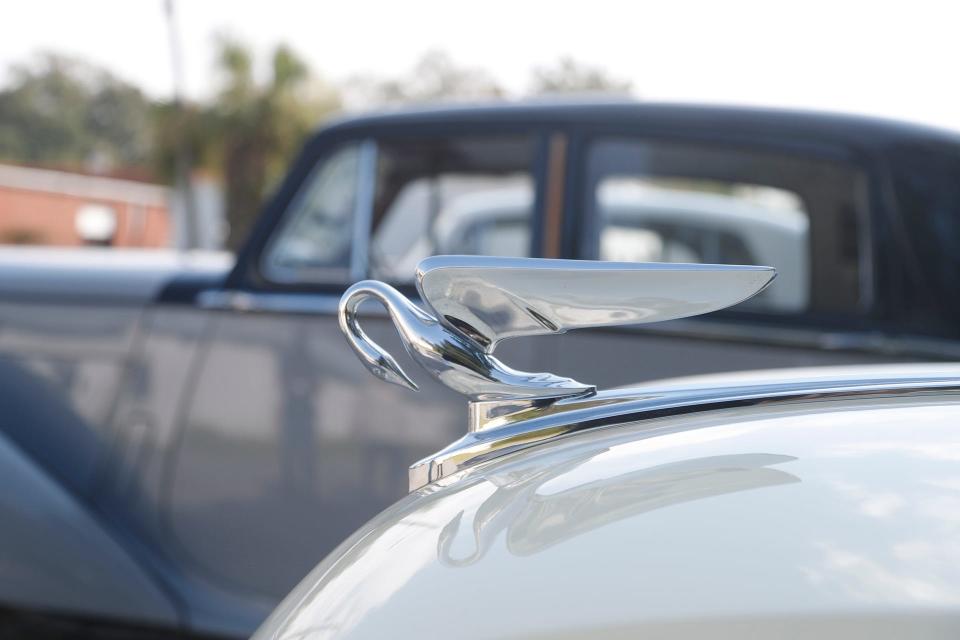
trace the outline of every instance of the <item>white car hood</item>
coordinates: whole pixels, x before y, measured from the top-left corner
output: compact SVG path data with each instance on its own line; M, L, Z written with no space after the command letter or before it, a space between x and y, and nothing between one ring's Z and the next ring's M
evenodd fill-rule
M957 637L960 628L960 397L941 391L904 396L781 402L771 405L709 411L587 431L457 474L408 496L365 526L315 569L266 622L254 638L287 639L418 637L499 638L645 637L740 638L755 632L765 637Z

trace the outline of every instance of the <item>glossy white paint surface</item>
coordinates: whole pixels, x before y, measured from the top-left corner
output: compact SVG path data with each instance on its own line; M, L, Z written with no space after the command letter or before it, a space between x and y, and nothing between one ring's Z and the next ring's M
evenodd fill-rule
M957 637L960 633L960 397L952 394L920 397L799 402L671 417L585 433L515 455L416 492L373 520L312 572L265 624L255 638L287 639L417 637L489 638L605 637L738 638L757 632L762 637Z

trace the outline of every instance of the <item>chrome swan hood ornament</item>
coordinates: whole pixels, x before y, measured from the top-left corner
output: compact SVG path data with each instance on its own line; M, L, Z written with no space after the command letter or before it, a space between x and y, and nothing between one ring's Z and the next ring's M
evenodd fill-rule
M439 290L431 289L432 299L424 291L424 281L432 283L429 271L424 271L422 262L418 275L418 287L422 298L436 315L425 312L391 286L377 281L362 281L349 288L340 301L340 325L354 350L371 373L385 381L416 390L417 386L391 355L369 338L360 328L357 315L358 306L367 299L374 299L386 307L408 353L413 359L442 383L476 402L480 401L555 398L592 392L595 387L548 373L529 373L515 370L501 362L491 354L497 339L496 335L476 328L476 318L467 307L446 309L450 313L441 313L438 308L457 306Z
M417 267L416 286L426 309L420 308L391 286L375 280L360 281L346 290L339 303L339 325L362 363L379 379L415 390L419 388L391 355L366 335L359 324L358 309L363 301L373 299L386 308L410 357L442 383L469 398L471 433L515 423L567 401L578 403L597 394L595 386L549 373L532 373L515 370L492 355L501 341L517 337L563 333L571 329L648 323L692 316L718 310L750 298L766 287L777 274L772 267L657 263L620 263L589 261L439 255L423 260Z
M492 355L499 342L514 337L564 333L569 329L646 323L698 315L726 307L755 295L773 279L776 270L768 267L657 263L649 264L459 256L438 256L425 259L417 267L416 286L428 310L423 310L391 286L378 281L364 280L347 289L339 304L339 324L364 365L379 378L414 390L418 388L394 358L366 335L359 325L357 310L362 301L372 298L386 307L410 356L442 383L475 402L517 400L537 401L592 393L596 387L548 373L528 373L512 369Z

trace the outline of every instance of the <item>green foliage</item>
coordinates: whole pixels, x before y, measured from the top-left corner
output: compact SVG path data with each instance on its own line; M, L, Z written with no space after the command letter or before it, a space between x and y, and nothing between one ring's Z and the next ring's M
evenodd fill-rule
M268 190L278 181L303 139L322 119L339 108L338 94L312 77L308 66L289 48L281 45L272 53L269 78L259 83L254 74L255 60L249 48L239 41L223 38L219 44L218 66L222 81L216 96L207 103L152 102L137 88L90 64L49 53L31 64L12 69L12 81L0 94L0 160L29 164L102 171L139 169L151 172L156 178L173 183L178 154L185 152L190 164L225 180L227 215L231 228L229 244L236 247L247 232Z
M150 162L150 133L151 103L139 89L94 66L58 55L44 54L31 64L14 67L8 87L0 92L0 159L25 163L89 168L108 169L115 166L144 167Z
M202 168L216 175L222 174L218 167L219 157L215 152L218 134L215 121L208 109L200 105L190 103L182 104L167 102L154 105L151 126L153 171L157 178L168 184L175 183L177 154L185 150L191 166Z
M224 183L227 218L230 228L228 243L234 249L242 242L256 217L267 193L281 178L294 154L310 131L321 121L339 108L339 98L336 92L314 78L306 64L289 48L281 45L272 53L269 77L258 83L254 73L255 61L251 50L241 42L228 38L220 38L217 65L220 78L218 90L211 102L203 104L162 104L156 109L155 142L157 169L168 181L173 178L177 154L185 147L192 165L221 178Z

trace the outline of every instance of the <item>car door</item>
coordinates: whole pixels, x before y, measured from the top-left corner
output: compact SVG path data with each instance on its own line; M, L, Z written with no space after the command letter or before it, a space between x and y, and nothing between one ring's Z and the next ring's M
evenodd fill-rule
M463 399L414 371L422 390L419 394L397 387L384 387L360 366L340 332L335 312L339 295L351 283L370 274L409 290L417 260L435 253L536 255L542 191L540 162L544 146L538 134L465 130L444 134L417 131L362 133L312 144L290 175L303 177L281 189L291 193L279 201L276 220L240 259L246 261L230 289L201 295L201 303L213 313L184 411L166 508L170 542L188 569L227 592L279 599L313 566L358 526L404 494L408 465L462 435L467 420ZM362 324L371 337L402 358L402 348L389 321L379 309L363 307ZM533 348L519 344L510 361L526 367L538 367Z
M676 376L752 369L897 361L894 357L858 349L870 336L859 329L868 324L873 305L871 227L871 210L877 195L867 164L852 151L828 147L814 150L798 141L773 142L759 138L723 139L652 132L645 135L622 130L605 132L581 132L574 141L565 211L572 234L566 245L574 256L590 259L665 262L691 262L770 265L779 269L776 281L760 295L727 311L700 318L635 328L570 333L559 338L560 372L605 386Z

